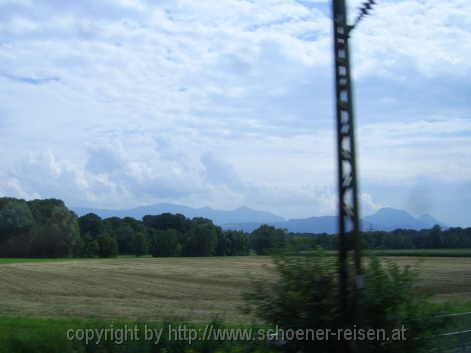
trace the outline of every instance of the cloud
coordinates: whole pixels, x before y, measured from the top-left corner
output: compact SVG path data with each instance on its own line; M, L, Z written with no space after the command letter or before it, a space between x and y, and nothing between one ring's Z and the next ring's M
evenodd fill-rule
M336 202L330 7L327 1L262 0L258 1L154 1L136 0L108 1L0 1L0 138L7 153L2 153L2 194L25 197L62 197L71 205L125 207L160 201L227 208L245 205L274 211L288 217L333 214ZM426 175L430 185L463 186L471 180L469 165L471 135L469 95L470 16L471 5L467 0L439 1L385 1L353 32L353 47L360 175L363 205L369 212L383 205L410 208L409 197L420 178ZM444 208L437 208L439 217L465 222L464 214L454 217ZM451 192L457 203L462 205L468 194ZM352 2L351 19L359 3Z
M87 162L86 169L93 173L98 173L96 174L105 173L111 173L117 170L121 171L124 166L120 156L113 151L109 149L101 147L93 148L94 149L89 150L89 154Z
M460 75L471 70L471 65L466 57L471 49L470 42L470 28L469 15L471 8L470 2L463 0L446 1L434 0L425 2L417 0L407 1L383 1L376 6L373 15L366 18L354 34L354 45L358 52L355 57L360 64L356 69L358 75L379 75L391 78L399 78L404 77L403 70L412 68L416 72L427 77L435 77L445 75Z
M4 77L8 79L16 82L30 84L34 85L38 85L45 84L51 82L58 82L59 80L58 78L54 77L44 77L40 78L26 77L18 76L10 74L4 73L6 74L0 74Z
M211 153L206 153L201 156L201 161L203 165L204 169L204 177L207 182L211 184L218 185L222 185L230 187L237 189L242 189L245 187L239 177L230 164L224 161L217 158Z

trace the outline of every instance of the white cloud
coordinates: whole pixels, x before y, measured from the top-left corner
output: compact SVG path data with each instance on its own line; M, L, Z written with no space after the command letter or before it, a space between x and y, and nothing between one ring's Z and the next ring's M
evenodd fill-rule
M335 207L335 181L330 24L328 1L265 0L261 1L140 1L136 0L67 2L51 0L38 3L0 2L0 58L0 137L7 152L0 156L3 167L1 193L25 197L62 197L71 204L124 207L158 201L176 201L194 206L235 207L246 205L274 211L289 217L331 214ZM390 1L378 3L374 16L368 17L354 33L354 69L356 80L361 182L363 186L382 184L385 188L403 185L412 187L423 174L444 183L465 183L471 181L471 169L467 167L470 154L470 113L468 84L471 26L469 1ZM361 197L367 210L389 203L382 197L387 192L375 190Z
M380 209L386 206L386 205L381 204L374 201L372 196L370 194L366 193L361 193L360 198L360 203L362 207L361 213L361 217L369 215L374 213Z
M430 77L434 77L442 75L462 75L471 71L471 63L466 59L471 50L471 24L469 20L471 12L471 2L464 0L443 1L439 0L422 1L418 0L404 1L390 1L381 1L376 7L372 16L366 17L354 34L354 47L359 50L355 57L359 63L356 67L358 75L382 75L392 78L404 77L404 73L412 68L420 74Z

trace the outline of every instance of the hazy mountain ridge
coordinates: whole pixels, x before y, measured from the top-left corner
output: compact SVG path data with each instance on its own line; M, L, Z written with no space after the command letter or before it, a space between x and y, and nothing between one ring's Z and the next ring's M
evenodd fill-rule
M292 233L320 233L335 234L337 231L337 216L321 216L319 217L312 217L301 219L291 219L283 222L267 223L270 225L280 228L286 229ZM227 224L222 225L223 229L240 230L250 232L259 227L262 223L257 223L249 222L251 223ZM372 224L368 222L362 221L362 227L366 230L380 230L380 226Z
M337 232L337 216L326 216L292 219L286 220L279 216L269 212L255 210L247 207L242 207L232 210L218 210L207 207L199 208L193 208L181 205L165 203L150 205L124 210L99 209L75 207L70 208L80 216L89 213L94 213L103 218L112 217L131 217L139 219L146 215L153 215L165 213L180 213L189 218L198 217L210 218L216 224L225 229L240 230L250 232L264 224L286 229L293 233L326 233L333 234ZM436 223L446 228L446 225L427 214L415 217L403 210L391 208L382 208L372 215L364 217L361 222L363 230L367 231L378 230L389 231L400 228L405 229L414 229L418 230L433 227Z
M443 227L447 227L446 225L429 215L422 215L416 218L403 210L388 208L379 209L375 214L364 217L361 221L361 226L364 231L391 231L397 229L412 229L417 230L430 228L437 224ZM286 229L290 232L295 233L324 233L333 234L337 232L337 216L322 216L320 217L312 217L300 219L291 219L283 222L269 223L269 224L277 227ZM222 228L229 229L251 231L262 225L252 222L238 224L224 224Z
M121 210L99 209L75 207L70 208L80 216L89 213L94 213L103 218L112 217L131 217L139 219L146 215L156 215L164 213L179 213L184 215L189 218L200 217L204 217L213 220L214 224L221 225L231 223L235 224L242 223L251 222L263 224L268 223L281 222L285 219L272 213L268 212L251 209L247 207L242 207L232 210L218 210L207 207L199 208L193 208L174 204L163 203L139 207L126 210Z
M437 224L443 227L447 226L430 215L426 214L417 217L411 216L407 211L391 208L382 208L372 215L366 217L362 220L374 225L379 226L379 228L372 228L375 230L384 230L389 231L400 228L407 229L414 229L418 230L423 229L430 228Z

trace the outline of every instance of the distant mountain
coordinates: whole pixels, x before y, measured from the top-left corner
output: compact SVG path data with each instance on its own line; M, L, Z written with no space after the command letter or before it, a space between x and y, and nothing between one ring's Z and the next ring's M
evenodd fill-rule
M266 224L285 229L292 233L322 233L335 234L337 230L337 216L329 216L313 217L287 220L270 212L259 211L246 207L242 207L232 210L218 210L207 207L195 208L168 203L157 204L122 210L100 209L73 207L71 209L80 216L89 213L94 213L103 218L114 217L131 217L139 219L146 215L156 215L164 213L182 214L188 218L201 217L211 219L216 224L225 229L238 230L249 232L253 231L263 224ZM428 214L415 217L403 210L391 208L382 208L372 215L364 217L361 222L362 229L366 231L378 230L389 231L400 228L417 230L430 228L437 224L443 227L448 227Z
M299 219L292 219L285 221L267 223L270 225L280 228L286 229L290 232L295 233L335 233L337 228L337 216L324 216L320 217L314 217ZM263 223L245 222L247 223L231 224L223 224L223 229L240 230L250 232L258 228Z
M278 224L282 222L277 223L263 222L259 223L255 222L242 222L238 223L226 223L221 225L221 227L225 230L234 230L238 231L249 232L249 233L260 227L261 225L266 224L279 227L278 226Z
M280 222L267 223L269 225L284 229L291 233L320 233L335 234L338 228L336 216L323 216L319 217L312 217L300 219L291 219L286 221ZM255 223L226 224L221 225L224 229L239 230L250 232L258 228L263 223ZM378 227L368 222L363 221L362 224L363 229L368 230L378 229Z
M271 223L284 221L284 218L278 216L272 213L251 209L247 207L242 207L232 210L216 210L208 207L198 208L193 208L176 204L164 203L157 204L128 209L119 210L105 209L99 209L75 207L70 208L80 216L89 213L94 213L103 218L114 217L131 217L139 219L146 215L158 215L164 213L182 214L188 218L203 217L210 219L217 225L230 224L234 224L250 222L261 224L266 223Z
M322 216L320 217L312 217L300 219L291 219L287 221L280 225L281 228L284 228L293 233L305 233L312 232L316 229L316 233L335 233L337 230L337 216Z
M406 211L392 208L382 208L372 215L366 217L362 220L372 224L372 230L382 230L389 231L400 228L405 229L413 229L417 230L430 228L437 224L443 227L447 226L429 215L423 215L418 217L414 217L407 212Z
M439 226L447 228L447 225L439 221L430 215L426 214L424 214L418 217L418 219L422 225L426 226L426 228L430 228L436 225L441 225Z
M443 227L447 226L429 215L425 215L415 218L407 212L402 210L390 208L384 208L379 210L375 214L362 218L361 223L362 229L366 231L371 231L375 230L388 231L394 230L399 228L406 229L413 229L417 230L430 228L437 224ZM337 232L337 216L323 216L321 217L314 217L299 219L291 219L286 221L269 223L267 224L277 227L286 229L292 233L324 233L333 234ZM223 224L223 228L228 229L250 232L259 227L261 223L246 222L248 223L230 224Z

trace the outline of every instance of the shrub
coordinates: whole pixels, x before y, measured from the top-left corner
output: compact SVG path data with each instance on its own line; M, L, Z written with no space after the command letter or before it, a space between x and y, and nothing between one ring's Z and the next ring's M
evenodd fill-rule
M313 329L336 330L340 327L355 329L385 329L386 337L390 337L394 330L404 327L406 340L359 340L348 343L357 346L362 353L371 352L418 352L426 350L430 341L425 338L436 332L444 322L436 318L437 307L427 304L427 295L416 286L418 273L408 268L403 269L392 263L384 263L374 258L368 261L364 269L366 286L359 295L361 321L354 325L346 325L341 323L338 297L337 264L335 258L317 254L316 256L281 256L274 259L277 279L269 283L256 281L252 291L244 294L244 298L247 304L246 310L255 314L266 322L285 330L306 330ZM331 336L329 340L293 340L285 342L285 350L292 352L334 352L339 341Z

